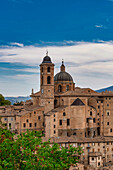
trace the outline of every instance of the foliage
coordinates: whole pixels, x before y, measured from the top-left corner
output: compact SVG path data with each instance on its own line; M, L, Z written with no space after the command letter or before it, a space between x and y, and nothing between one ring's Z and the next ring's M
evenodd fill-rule
M32 132L28 131L27 132L20 135L18 135L16 140L14 140L14 134L13 134L9 131L5 129L1 128L0 131L0 169L5 170L3 169L18 170L26 170L30 169L35 170L58 170L69 169L70 166L75 164L79 161L76 155L80 155L82 153L82 149L80 147L76 148L70 146L69 149L63 147L59 150L59 145L56 143L53 144L53 146L50 146L50 141L46 142L42 142L42 136L41 132L37 132L33 131Z
M0 106L9 105L11 105L11 102L9 100L5 100L5 99L1 93L0 96Z

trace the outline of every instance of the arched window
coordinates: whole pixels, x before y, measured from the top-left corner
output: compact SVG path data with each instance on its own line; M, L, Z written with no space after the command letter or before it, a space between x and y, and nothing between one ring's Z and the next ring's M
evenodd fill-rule
M60 84L58 87L58 92L62 92L62 86Z
M43 66L41 71L42 71L43 74Z
M50 67L48 67L47 70L47 72L50 72Z
M47 84L51 84L51 77L49 75L47 78Z
M43 75L42 77L42 82L41 80L43 86Z
M69 85L66 86L66 91L69 91Z

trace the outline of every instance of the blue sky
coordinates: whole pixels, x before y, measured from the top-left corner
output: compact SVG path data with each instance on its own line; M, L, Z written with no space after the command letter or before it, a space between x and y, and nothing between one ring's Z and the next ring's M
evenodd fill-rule
M52 59L55 64L55 73L59 71L60 61L64 58L65 63L67 67L67 71L71 73L75 82L77 86L84 87L89 87L95 89L108 86L113 84L113 70L112 72L113 64L113 0L5 0L0 2L0 92L5 96L16 96L23 95L25 96L30 94L32 87L37 91L39 90L39 66L44 56L47 48L49 51L49 53Z

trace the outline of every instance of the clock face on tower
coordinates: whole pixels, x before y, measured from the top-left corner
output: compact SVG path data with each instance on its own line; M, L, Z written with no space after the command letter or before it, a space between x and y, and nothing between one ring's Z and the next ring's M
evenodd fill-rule
M41 91L42 95L44 91L42 88Z

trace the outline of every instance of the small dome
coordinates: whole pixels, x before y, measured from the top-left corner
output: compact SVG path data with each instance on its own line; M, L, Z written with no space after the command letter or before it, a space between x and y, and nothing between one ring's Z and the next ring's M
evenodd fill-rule
M54 78L54 81L73 81L73 79L69 73L65 72L60 72L56 74Z
M52 63L51 60L52 59L48 56L46 56L43 58L43 62L41 63Z

